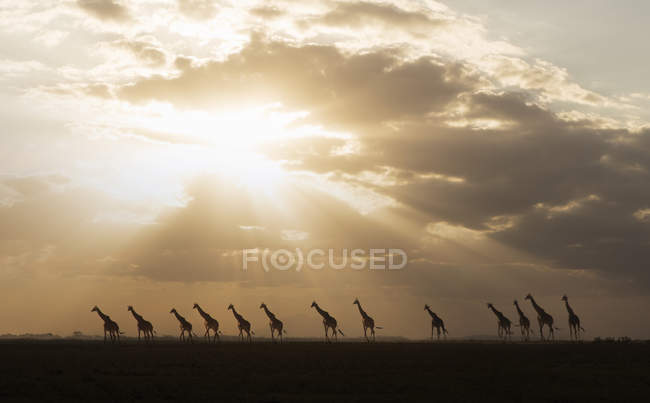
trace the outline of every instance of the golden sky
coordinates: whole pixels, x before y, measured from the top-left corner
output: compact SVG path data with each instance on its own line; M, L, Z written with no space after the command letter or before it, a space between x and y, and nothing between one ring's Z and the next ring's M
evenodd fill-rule
M225 334L235 333L235 321L226 308L232 302L263 336L269 327L259 304L265 301L293 336L320 336L321 320L309 306L313 299L335 316L346 333L356 337L363 332L353 300L357 296L387 336L426 337L431 321L422 309L426 302L439 314L454 337L494 333L494 318L484 304L489 301L514 320L513 300L518 298L532 319L533 311L523 297L530 291L564 329L567 315L559 297L567 293L589 336L650 337L649 305L650 181L650 87L630 85L633 56L616 63L605 54L610 44L585 47L585 62L569 56L559 31L572 38L609 38L605 27L566 24L558 1L547 14L523 6L508 11L502 1L490 0L491 8L471 8L466 1L429 1L86 0L42 1L0 1L0 118L0 289L5 303L0 307L0 333L100 333L101 323L90 307L98 305L132 335L136 324L125 308L131 304L163 333L176 333L177 324L168 311L173 307L197 325L202 324L191 305L196 301L221 322ZM398 271L242 271L242 249L401 248L410 256L408 266ZM620 80L590 62L598 57L621 73Z

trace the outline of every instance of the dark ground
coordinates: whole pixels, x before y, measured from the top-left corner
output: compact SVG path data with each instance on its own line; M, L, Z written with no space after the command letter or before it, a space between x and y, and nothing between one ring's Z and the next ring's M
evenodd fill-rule
M250 401L318 401L334 403L341 401L501 401L647 401L650 391L650 343L519 344L452 342L436 344L412 343L348 343L332 344L296 342L277 345L262 343L250 345L233 343L184 345L169 343L148 346L131 343L113 346L95 342L69 341L5 341L0 344L0 401L69 399L84 400L155 400L178 399L189 401L203 400Z

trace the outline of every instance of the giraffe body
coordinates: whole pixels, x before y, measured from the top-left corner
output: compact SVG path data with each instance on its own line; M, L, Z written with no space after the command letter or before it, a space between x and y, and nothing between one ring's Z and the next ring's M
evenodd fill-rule
M323 323L325 332L325 336L326 342L331 342L328 332L329 328L332 330L332 334L337 342L338 340L337 335L337 331L343 336L344 336L343 332L338 328L337 320L333 317L326 311L320 308L315 301L311 303L311 307L315 308L319 314L323 317Z
M374 319L367 314L363 309L358 299L354 300L353 305L357 305L360 313L362 317L362 323L364 334L365 339L366 338L367 342L370 342L370 339L367 334L367 330L370 329L371 334L372 338L372 341L375 341L375 324ZM380 326L376 328L381 329Z
M150 322L146 320L134 310L132 306L129 305L127 310L131 312L137 322L138 336L138 341L142 340L141 339L141 333L143 333L145 341L153 341L154 335L154 331L153 326Z
M584 328L581 327L580 320L577 314L573 310L569 304L568 298L565 294L561 300L565 302L565 304L568 314L568 320L570 335L570 339L579 340L580 336L580 331L584 331Z
M181 331L179 338L180 341L188 342L193 343L192 330L192 324L189 322L182 316L177 312L174 307L170 312L174 315L179 322L180 331ZM187 333L187 337L185 337L185 333Z
M107 341L107 335L109 336L112 343L118 342L119 344L120 339L120 335L119 326L115 321L111 320L110 316L105 314L95 305L91 310L91 312L96 312L104 322L104 343L108 342Z
M537 304L531 294L529 294L524 298L530 300L538 316L537 316L540 332L540 336L542 341L544 341L543 329L546 325L549 329L549 338L554 339L554 332L553 319L551 315L545 312L543 308Z
M241 315L237 312L232 304L228 305L228 310L232 310L233 314L237 321L238 325L240 340L244 340L243 332L245 332L248 342L252 343L251 332L254 336L254 332L251 331L251 326L249 322Z
M530 325L530 321L521 309L519 305L517 300L515 299L514 304L517 310L519 317L519 324L521 335L522 341L529 341L529 336L531 332Z
M197 310L204 320L205 329L206 329L204 336L210 343L210 331L213 330L213 335L212 342L215 343L218 341L220 342L219 332L219 322L206 312L195 302L193 309L197 309Z
M281 343L283 342L283 333L284 331L283 326L283 322L281 321L270 311L265 303L260 304L260 309L263 309L265 313L268 317L270 321L269 324L271 332L272 341L275 342L274 332L276 331Z
M432 319L431 336L431 340L433 340L434 332L435 327L437 334L437 339L440 340L441 332L446 341L446 338L448 333L444 325L444 321L434 312L430 309L429 305L425 305L424 309L428 312Z
M486 304L490 310L497 316L498 320L498 336L505 340L510 339L511 333L511 322L503 313L499 311L490 303Z

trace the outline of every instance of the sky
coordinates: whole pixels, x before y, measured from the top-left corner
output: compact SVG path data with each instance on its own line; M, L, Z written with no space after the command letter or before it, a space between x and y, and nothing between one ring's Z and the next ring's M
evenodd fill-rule
M536 315L524 297L531 292L568 337L567 312L560 298L565 294L587 330L586 336L650 338L650 247L650 83L644 75L648 60L645 2L553 1L541 4L503 0L469 1L327 1L127 0L1 1L0 6L0 141L0 281L0 333L101 334L102 322L90 309L96 304L132 336L137 326L125 308L131 304L163 334L176 334L178 325L169 311L174 307L200 329L202 321L192 306L195 301L221 322L224 334L236 334L236 322L226 307L232 302L264 337L268 320L258 306L264 301L293 336L321 336L321 319L309 305L315 300L335 317L347 335L362 335L360 315L352 303L357 297L386 336L428 337L431 319L423 309L426 303L444 320L452 338L495 334L495 317L485 306L489 302L516 321L515 298L532 320ZM409 258L403 270L340 269L266 270L258 263L243 271L244 250L330 250L338 260L349 250L402 249Z

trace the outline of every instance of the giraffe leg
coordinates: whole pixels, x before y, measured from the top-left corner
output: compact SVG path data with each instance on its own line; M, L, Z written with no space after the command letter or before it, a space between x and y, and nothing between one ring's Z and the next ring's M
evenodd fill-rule
M431 331L431 341L433 341L434 331L434 326L432 322Z
M274 328L272 324L270 324L270 328L272 341L273 342L275 343L274 334Z
M373 342L376 342L376 339L374 327L371 328L371 333L373 340Z
M367 342L371 342L370 341L367 335L367 328L364 324L363 330L364 328L364 336Z
M437 339L439 342L440 338L440 327L436 327L437 335Z

